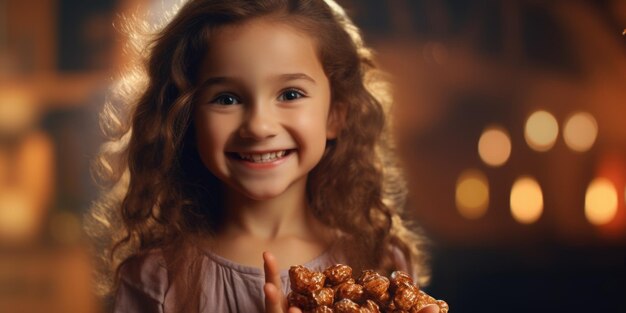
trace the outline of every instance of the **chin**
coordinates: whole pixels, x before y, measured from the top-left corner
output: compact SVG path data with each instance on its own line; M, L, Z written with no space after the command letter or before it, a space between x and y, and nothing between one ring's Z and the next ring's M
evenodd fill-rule
M240 193L244 196L252 200L259 201L261 201L270 200L279 196L285 192L285 189L279 188L274 189L252 190L248 189L240 190Z

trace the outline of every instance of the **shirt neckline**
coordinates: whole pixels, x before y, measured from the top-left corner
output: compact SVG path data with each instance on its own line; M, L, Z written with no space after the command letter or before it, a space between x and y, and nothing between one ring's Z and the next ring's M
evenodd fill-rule
M217 254L210 250L206 248L202 248L202 251L211 259L215 262L224 267L246 274L257 276L264 276L264 271L260 268L255 267L242 264L231 260ZM321 261L329 256L331 251L334 244L332 244L321 253L321 254L309 261L300 265L302 265L308 268L313 268L317 266ZM287 277L289 269L281 269L280 274L281 278Z

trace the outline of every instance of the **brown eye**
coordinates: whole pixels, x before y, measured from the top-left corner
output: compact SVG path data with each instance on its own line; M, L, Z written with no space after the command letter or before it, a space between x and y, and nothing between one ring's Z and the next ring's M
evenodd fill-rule
M224 106L233 105L239 103L239 101L235 96L228 94L222 94L217 97L213 100L210 102L212 103L220 105L226 105Z
M280 95L279 100L284 101L291 101L304 97L304 94L300 91L296 89L290 89L285 91Z

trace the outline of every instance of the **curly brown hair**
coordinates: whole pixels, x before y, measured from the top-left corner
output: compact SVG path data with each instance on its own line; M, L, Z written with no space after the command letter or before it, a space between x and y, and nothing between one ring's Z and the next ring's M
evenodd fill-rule
M339 231L349 247L347 258L355 269L376 268L383 272L393 271L393 259L389 249L395 246L405 253L412 271L419 276L422 284L428 280L423 237L408 228L400 215L406 192L405 184L393 155L388 116L391 98L385 76L376 68L371 50L365 47L358 30L339 6L331 0L189 0L177 13L146 45L142 45L138 24L129 22L127 30L136 49L139 65L129 68L113 90L101 116L102 126L109 141L103 145L100 155L94 165L94 172L103 184L104 193L93 207L87 220L87 229L100 244L99 251L105 251L100 271L103 275L101 293L115 291L121 266L133 257L139 256L157 248L168 250L168 274L190 292L184 292L191 298L199 294L197 274L199 270L198 251L194 250L195 239L210 235L222 218L221 193L222 184L202 163L194 145L193 108L198 88L198 65L206 53L212 33L222 26L235 24L261 17L271 17L307 33L315 40L322 65L331 85L331 114L340 117L341 129L336 139L329 142L322 160L308 175L307 198L314 215L322 222Z

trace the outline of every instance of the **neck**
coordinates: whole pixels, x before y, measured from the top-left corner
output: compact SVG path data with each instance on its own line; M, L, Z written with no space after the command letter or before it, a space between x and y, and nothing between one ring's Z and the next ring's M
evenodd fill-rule
M225 204L227 217L224 227L224 232L230 234L247 235L268 240L271 240L285 236L298 235L305 229L311 218L307 206L305 184L301 186L293 186L279 196L270 199L258 200L250 199L231 189L227 191Z

